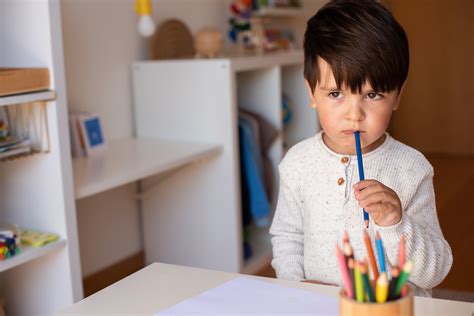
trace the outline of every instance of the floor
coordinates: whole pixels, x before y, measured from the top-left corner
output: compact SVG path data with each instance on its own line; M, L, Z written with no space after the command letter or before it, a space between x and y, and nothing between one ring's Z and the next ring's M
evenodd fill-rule
M449 274L442 284L432 292L434 297L455 300L474 302L474 234L472 230L474 226L474 157L459 157L427 156L434 168L435 172L434 182L439 220L444 234L452 249L454 259L452 268ZM256 274L268 277L275 277L275 272L269 264Z

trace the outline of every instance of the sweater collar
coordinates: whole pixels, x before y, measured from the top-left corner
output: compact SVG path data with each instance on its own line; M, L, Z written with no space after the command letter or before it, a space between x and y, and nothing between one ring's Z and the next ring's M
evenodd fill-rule
M314 136L317 144L323 149L323 151L327 153L330 157L340 159L343 157L351 157L350 161L357 161L357 156L355 155L340 154L333 151L324 143L323 139L323 135L324 131L322 130ZM385 150L389 147L389 145L393 143L393 139L386 131L385 134L386 137L383 143L378 147L374 150L370 152L363 155L364 160L370 160L383 154Z

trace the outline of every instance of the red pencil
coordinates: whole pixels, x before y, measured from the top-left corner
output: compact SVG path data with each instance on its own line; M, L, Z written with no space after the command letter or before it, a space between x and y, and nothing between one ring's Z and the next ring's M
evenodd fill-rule
M402 235L400 239L399 252L398 265L399 267L403 267L406 261L406 241L404 236Z
M355 298L355 276L354 274L355 262L353 258L349 258L348 262L347 263L350 279L352 282L352 286L353 298Z
M349 273L345 257L339 247L336 244L336 253L339 264L340 269L342 276L344 288L346 293L347 297L352 298L354 297L353 292L352 281L349 275Z

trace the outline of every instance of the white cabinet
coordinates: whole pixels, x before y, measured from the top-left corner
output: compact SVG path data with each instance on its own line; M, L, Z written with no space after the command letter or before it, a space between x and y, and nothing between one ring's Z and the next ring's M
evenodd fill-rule
M48 67L51 75L51 89L57 93L54 101L54 92L36 93L13 97L0 98L0 105L7 106L21 102L30 102L47 99L46 109L50 147L49 153L43 153L0 163L0 221L14 223L24 227L60 234L60 241L41 248L27 248L20 254L0 263L0 297L5 298L7 315L50 315L82 298L82 288L71 165L68 131L61 30L60 25L59 1L51 0L0 0L0 67Z
M199 167L193 166L181 169L163 181L151 178L142 183L144 188L153 185L153 191L141 200L146 264L156 261L237 272L254 273L271 260L271 247L268 229L252 228L250 240L254 254L247 262L243 260L242 216L241 209L238 122L238 107L260 114L282 132L270 150L270 154L275 172L284 152L283 143L291 145L314 134L319 129L315 112L309 108L309 102L303 76L303 53L298 51L259 56L238 56L220 59L200 60L178 60L137 62L132 65L136 137L141 137L223 144L222 154L214 159L202 163ZM281 106L283 92L291 100L293 120L283 134Z

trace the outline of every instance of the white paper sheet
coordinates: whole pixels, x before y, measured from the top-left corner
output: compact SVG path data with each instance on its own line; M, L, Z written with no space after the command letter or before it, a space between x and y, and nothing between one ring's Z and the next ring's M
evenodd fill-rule
M207 291L201 294L181 302L161 312L155 314L155 316L178 315L250 315L322 315L326 316L333 315L338 315L338 301L336 297L328 296L300 289L296 289L253 279L244 277L239 277Z

